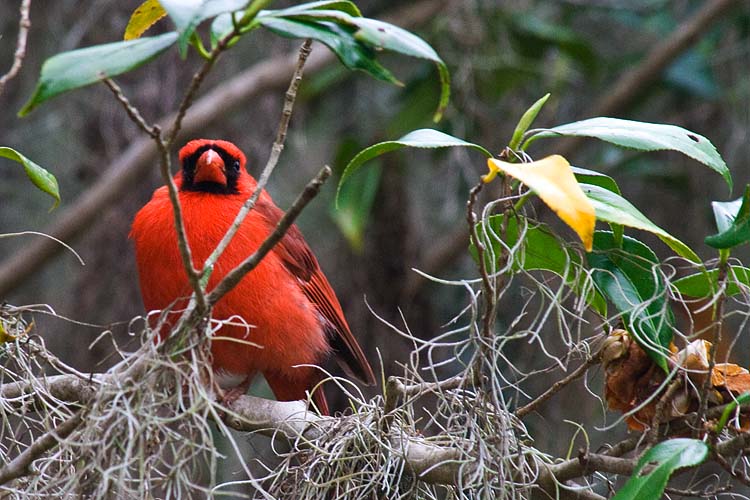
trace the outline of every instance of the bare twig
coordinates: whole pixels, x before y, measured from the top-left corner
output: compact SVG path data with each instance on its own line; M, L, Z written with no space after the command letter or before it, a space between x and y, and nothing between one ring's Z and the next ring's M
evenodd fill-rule
M254 208L255 204L263 191L278 161L284 145L288 127L297 93L302 77L305 64L311 52L311 40L307 39L301 46L292 77L286 93L281 117L278 125L277 134L268 160L259 178L254 192L241 208L231 226L206 261L203 268L204 280L207 278L206 274L210 271L240 227L249 212Z
M264 241L258 249L238 266L226 275L222 280L210 293L207 297L208 304L213 305L240 282L243 277L258 265L263 258L284 236L304 208L319 192L321 187L331 174L331 168L325 165L313 180L309 182L303 191L297 198L289 209L280 220L275 229Z
M716 351L721 339L723 320L723 314L726 295L728 263L725 258L722 258L719 265L717 281L720 293L713 307L713 335L712 342L709 349L708 370L703 385L700 390L700 405L694 421L693 436L698 437L703 431L701 423L703 422L706 412L708 408L709 392L712 388L712 380L713 372L716 362Z
M657 403L647 438L648 444L652 446L659 441L661 424L667 420L672 402L676 394L683 386L682 378L678 377L670 383L666 390Z
M23 476L29 474L29 467L34 460L57 445L62 440L72 433L82 422L82 410L78 410L73 416L45 434L35 441L27 448L9 463L0 469L0 485L4 484L12 480Z
M464 378L462 374L458 375L436 383L425 383L406 385L397 377L389 377L386 387L386 396L384 406L384 412L386 416L392 412L396 408L401 397L406 398L416 395L422 395L429 392L444 391L459 388L464 383Z
M154 139L158 140L159 136L158 131L154 126L148 124L142 116L138 109L133 105L130 102L118 84L110 78L106 78L102 81L113 93L118 101L122 104L131 119L141 130Z
M474 208L479 194L485 182L481 181L471 189L467 203L466 219L469 226L469 233L471 241L476 248L479 272L481 277L484 308L482 315L481 327L478 333L478 348L474 356L472 379L482 382L482 365L489 358L488 354L496 310L496 288L487 270L486 251L483 240L479 238L477 229L478 221Z
M26 47L29 30L31 26L30 17L30 10L31 0L21 0L19 28L17 39L16 48L12 65L9 71L0 78L0 94L2 93L6 84L17 75L21 68L26 52Z
M742 472L737 470L729 461L722 456L714 453L714 460L726 471L733 477L739 481L744 485L750 487L750 477L746 474Z
M169 198L172 205L178 245L184 268L196 299L199 313L203 314L207 312L207 304L205 294L201 286L199 273L194 266L191 249L188 242L177 187L171 173L171 162L169 146L162 136L160 128L157 124L154 128L156 134L155 141L160 154L160 173L168 189Z
M601 351L598 351L587 359L585 363L582 364L566 377L556 382L542 394L534 400L530 402L516 411L516 417L522 418L536 409L536 407L546 401L563 388L573 381L584 375L587 370L592 366L600 362Z
M188 279L195 294L199 310L203 313L206 311L206 304L205 295L200 285L200 277L193 263L192 254L186 234L182 212L176 185L171 174L171 163L169 145L163 138L160 127L156 125L149 125L142 116L138 109L130 102L121 89L113 80L107 78L103 80L106 86L112 91L116 98L123 106L131 120L143 131L152 138L160 154L160 173L168 189L168 192L173 209L174 219L179 250Z

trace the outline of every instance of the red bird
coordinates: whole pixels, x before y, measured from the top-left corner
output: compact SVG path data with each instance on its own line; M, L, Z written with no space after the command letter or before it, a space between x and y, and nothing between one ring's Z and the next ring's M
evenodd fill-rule
M244 392L256 374L262 373L278 400L285 401L305 399L322 378L322 373L314 367L295 367L295 365L319 365L333 354L346 373L370 385L375 383L374 373L351 332L335 294L298 228L293 225L278 245L230 292L215 304L212 316L221 320L240 315L252 328L224 324L216 336L240 339L260 346L218 338L212 342L213 370L223 388L234 387L227 393L235 397ZM174 177L179 193L186 233L196 268L200 268L225 234L243 204L254 191L257 183L245 170L246 157L233 143L220 140L197 139L189 142L178 152L182 168ZM178 309L185 306L191 291L181 260L167 188L163 186L155 191L152 198L136 215L130 235L134 242L142 296L146 310ZM283 213L264 190L232 241L217 262L208 284L209 291L234 268L255 251L274 229ZM328 415L328 407L322 390L318 387L312 396L320 412Z

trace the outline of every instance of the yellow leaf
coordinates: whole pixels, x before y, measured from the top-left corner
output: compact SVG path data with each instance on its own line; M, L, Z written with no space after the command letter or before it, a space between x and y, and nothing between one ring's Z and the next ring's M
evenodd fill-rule
M592 251L593 237L596 218L593 206L583 192L574 175L567 160L559 155L552 155L541 160L529 163L514 164L501 161L492 158L488 159L489 174L483 178L488 183L498 172L502 171L526 184L567 224L579 235L587 251Z
M0 344L8 342L12 342L16 340L16 337L6 331L1 321L0 324Z
M131 40L139 38L155 23L167 14L161 5L158 0L146 0L134 11L130 18L124 33L124 40Z

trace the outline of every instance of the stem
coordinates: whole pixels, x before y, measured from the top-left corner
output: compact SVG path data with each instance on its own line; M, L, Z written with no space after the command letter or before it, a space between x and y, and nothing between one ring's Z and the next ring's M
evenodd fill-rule
M12 480L29 474L29 468L32 462L51 449L77 429L82 422L82 410L80 410L71 417L60 424L39 438L9 463L0 469L0 486Z
M190 42L192 46L196 49L200 56L207 60L211 58L211 53L205 48L201 39L197 32L193 32L191 36Z
M273 0L254 0L248 7L240 20L239 25L242 26L249 25L256 17L258 13L272 3Z
M719 289L719 294L713 310L713 319L714 325L712 342L709 351L709 361L707 375L700 393L700 405L696 417L693 421L694 427L693 433L695 437L699 437L703 430L700 424L705 418L708 405L708 393L712 387L712 376L716 361L716 354L717 346L721 341L723 321L723 313L726 295L727 276L728 266L727 258L729 252L720 252L720 258L717 282Z
M532 411L538 406L550 398L571 382L579 378L592 366L600 362L601 349L588 359L580 366L566 377L556 382L541 395L534 400L522 407L516 410L516 417L522 418Z
M19 28L14 59L10 69L7 73L0 78L0 92L1 94L7 82L16 76L20 70L26 54L26 47L29 30L31 26L29 11L30 11L31 0L22 0L20 8L20 13Z
M175 226L182 263L187 275L195 296L199 311L204 314L207 310L207 304L205 295L201 287L200 280L200 276L193 264L193 260L191 250L187 239L177 187L171 175L171 162L168 143L162 137L159 126L153 126L159 135L155 140L161 156L160 167L160 171L163 179L168 188L168 192L173 211Z

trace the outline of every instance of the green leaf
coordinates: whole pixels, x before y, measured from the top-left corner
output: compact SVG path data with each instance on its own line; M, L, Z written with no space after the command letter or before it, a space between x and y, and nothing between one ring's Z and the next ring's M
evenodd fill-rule
M718 230L718 234L706 237L704 241L708 245L714 248L721 249L728 249L745 243L750 241L750 185L747 185L743 197L733 201L727 202L712 202L712 206Z
M199 24L205 20L223 13L235 11L246 7L250 0L194 0L187 2L184 0L160 0L161 4L175 24L176 29L179 33L178 47L182 56L186 54L188 44L191 36Z
M592 270L592 276L600 292L614 304L617 310L621 312L627 330L634 335L637 342L662 369L669 371L666 359L669 353L668 348L673 335L674 318L668 302L666 284L661 276L654 272L654 267L658 267L659 261L651 249L636 239L624 235L621 247L617 245L612 232L606 231L596 231L594 237L594 251L587 254L588 263Z
M571 169L579 183L583 183L598 186L615 193L619 195L621 192L615 180L611 177L605 174L595 171L579 167L571 166Z
M431 46L422 39L412 33L397 26L377 20L366 18L351 18L352 22L360 29L355 34L356 39L366 43L377 51L384 49L412 57L428 60L436 64L441 84L441 94L438 107L433 117L433 122L439 122L448 104L450 96L450 76L446 65Z
M53 197L55 201L50 211L57 207L60 201L59 187L56 178L48 171L24 156L15 150L8 147L0 147L0 156L18 162L23 166L27 176L37 188Z
M679 255L694 262L701 262L700 258L685 244L652 222L635 207L618 194L599 186L588 184L581 184L581 188L594 206L597 219L607 222L626 226L650 232L656 235L666 244Z
M378 143L361 151L348 163L343 172L337 188L337 204L341 189L346 180L365 162L385 153L406 147L427 148L460 147L470 147L483 153L486 157L491 158L491 153L481 146L449 135L433 129L420 129L410 132L397 140Z
M364 236L378 189L380 185L382 168L370 168L351 179L341 191L338 207L332 205L330 212L331 216L352 248L356 253L361 254L364 248Z
M744 392L738 396L735 400L731 401L724 410L721 417L715 426L714 433L719 434L723 430L732 414L736 410L737 406L750 402L750 392Z
M713 269L709 271L696 273L677 279L670 284L683 296L703 298L713 296L718 290L718 277L719 273L718 269ZM727 272L727 285L725 295L732 296L741 293L746 293L750 288L750 268L739 266L729 266Z
M313 23L305 21L271 17L258 17L261 25L280 36L292 38L310 38L318 41L329 47L346 67L364 71L376 78L391 83L400 83L393 75L375 59L374 50L356 41L350 32L334 23Z
M265 11L264 14L272 13L277 16L289 16L303 14L311 10L323 10L340 11L354 17L361 17L361 13L358 7L352 1L338 0L322 0L298 5L280 10L270 11Z
M360 17L361 13L356 5L350 1L344 0L321 0L323 1L310 2L280 10L270 11L262 11L258 14L260 17L271 15L279 17L290 16L297 14L301 14L311 10L337 10L345 13L351 16ZM228 12L224 12L216 17L213 22L211 28L211 42L213 46L233 29L232 17L232 13ZM235 12L238 20L242 17L243 11Z
M523 136L542 108L550 96L548 92L547 94L538 100L530 107L524 113L516 126L509 144L508 147L513 150L517 149L521 143Z
M528 139L526 145L539 138L544 138L564 136L580 136L597 138L624 147L644 151L671 150L680 152L702 163L722 175L731 191L732 185L732 179L728 167L713 145L707 138L678 126L661 124L657 124L603 117L598 117L555 127L541 131Z
M514 259L512 266L514 270L522 269L528 271L539 270L552 272L559 276L579 295L586 294L586 302L602 315L606 317L606 302L602 296L591 284L586 273L576 273L574 270L581 267L581 259L578 253L567 248L545 223L533 223L523 216L509 217L506 225L504 242L507 247L514 248L518 243L520 224L523 241L518 250L514 252ZM502 236L502 227L504 215L491 215L487 221L488 227L481 223L477 224L477 232L488 250L488 258L500 256L504 249L499 240ZM470 253L476 262L478 258L475 246L470 242Z
M612 500L660 500L671 475L680 468L695 466L700 464L708 457L709 447L700 440L683 438L678 438L661 442L642 455L633 474L623 487L619 490ZM641 473L647 465L653 466L647 473Z
M354 69L361 69L370 72L367 66L350 66L347 61L359 58L363 54L374 62L376 54L384 49L405 55L430 61L436 64L441 82L441 95L437 109L433 118L435 122L439 121L449 101L450 89L449 73L446 66L431 46L419 37L408 31L391 24L382 21L351 15L341 10L312 9L302 10L304 5L295 8L278 11L264 11L256 18L260 24L284 36L315 38L330 47L344 64ZM272 19L308 23L307 35L297 35L289 24L284 28ZM328 33L320 39L312 35L319 31L334 31L334 35ZM399 83L389 72L390 78L385 81ZM347 40L332 40L333 35ZM332 25L338 26L340 30L331 30ZM370 73L383 80L382 75ZM350 56L346 51L355 51ZM297 31L303 30L297 26ZM309 29L313 26L318 29Z
M19 116L25 116L43 102L64 92L82 87L132 70L151 60L171 46L177 40L177 33L171 32L157 36L100 45L58 54L46 60L42 67L40 78L33 95L19 112Z

